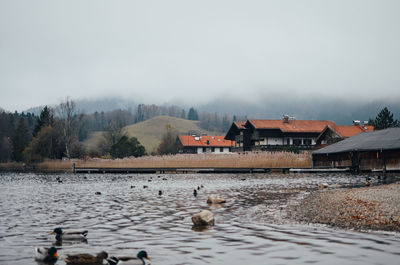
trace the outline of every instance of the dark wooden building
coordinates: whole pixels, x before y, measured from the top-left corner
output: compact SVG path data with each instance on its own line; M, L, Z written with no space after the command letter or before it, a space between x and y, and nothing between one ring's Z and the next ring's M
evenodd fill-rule
M400 171L400 128L390 128L390 129L358 134L344 140L315 151L312 154L314 168L334 168L349 167L356 171Z
M285 148L295 147L301 150L312 150L316 145L316 139L328 125L335 126L337 125L331 121L307 120L297 120L285 115L282 120L261 120L251 119L243 123L233 123L225 137L228 140L236 141L236 151L270 151L281 150Z
M246 122L244 121L235 121L237 122L233 122L225 137L226 140L234 141L235 145L232 147L232 151L237 152L245 151L244 150L244 146L250 145L250 142L246 142L246 145L244 142L244 132L246 128L245 127Z

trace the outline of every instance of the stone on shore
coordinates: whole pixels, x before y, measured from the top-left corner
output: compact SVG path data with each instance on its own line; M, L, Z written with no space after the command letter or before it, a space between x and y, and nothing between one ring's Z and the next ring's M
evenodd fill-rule
M377 230L400 231L400 183L370 187L340 189L323 192L312 192L300 205L296 206L288 211L293 218L301 222L312 223L318 223L350 229L361 230Z
M226 201L226 199L221 197L217 195L212 195L208 197L207 202L207 203L214 204L218 204L225 203Z
M329 187L328 183L321 183L319 184L318 185L319 190L320 189L324 189Z
M202 227L206 226L210 226L214 225L214 216L212 212L208 210L203 210L193 216L192 219L194 226L202 226Z

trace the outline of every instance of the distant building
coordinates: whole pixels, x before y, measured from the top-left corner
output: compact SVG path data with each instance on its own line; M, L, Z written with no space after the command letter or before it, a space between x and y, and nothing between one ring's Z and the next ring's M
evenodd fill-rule
M186 135L180 135L177 140L178 148L180 153L193 153L193 154L207 153L224 154L232 152L231 148L235 146L235 143L236 142L224 139L224 136L208 136Z
M252 119L248 120L244 123L234 123L226 134L225 139L229 140L236 141L235 151L270 151L281 150L290 147L295 147L301 150L312 150L316 145L316 140L323 130L329 125L333 127L337 125L331 121L307 120L297 120L293 117L285 116L280 120L258 120Z
M388 129L358 134L333 144L321 149L317 150L312 153L313 165L314 168L320 168L333 167L337 168L344 167L350 167L355 171L400 171L400 128L392 128Z
M365 132L370 132L374 131L374 127L367 124L369 123L364 121L361 125L360 121L353 121L353 125L327 125L325 128L317 138L316 141L316 145L319 147L323 147L337 142L358 134Z
M242 121L235 121L237 122L233 122L225 137L225 139L230 140L235 142L235 146L232 149L232 151L243 151L244 149L244 132L246 128L245 127L246 122ZM251 143L246 143L247 146Z

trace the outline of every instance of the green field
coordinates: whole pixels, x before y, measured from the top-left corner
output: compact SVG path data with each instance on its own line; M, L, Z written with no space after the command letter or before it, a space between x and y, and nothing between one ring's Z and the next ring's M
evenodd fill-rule
M199 121L194 121L172 117L166 116L158 116L151 119L142 122L127 126L122 131L127 135L131 137L136 137L140 142L146 149L147 153L150 153L156 150L161 141L162 137L166 131L166 125L169 124L177 130L179 134L186 134L190 131L195 131L199 133L204 133L210 135L215 135L215 133L203 130L198 125ZM85 147L89 150L95 150L99 144L102 136L102 132L93 132L90 136L84 143Z

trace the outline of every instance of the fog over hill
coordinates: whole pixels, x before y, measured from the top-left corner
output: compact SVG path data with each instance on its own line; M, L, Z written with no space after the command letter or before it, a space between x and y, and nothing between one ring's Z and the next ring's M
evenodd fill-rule
M280 95L276 95L269 97L263 97L254 102L234 99L223 99L215 100L205 105L199 106L199 110L213 112L234 114L243 116L247 114L247 118L271 119L280 119L284 113L299 119L326 120L332 120L339 124L351 124L353 120L367 120L370 118L375 118L378 113L383 107L387 106L392 113L394 113L396 119L400 118L400 100L395 99L389 100L377 100L365 101L354 99L350 99L346 100L337 98L330 98L308 97L310 98L284 96Z
M392 113L394 113L396 119L400 119L400 100L396 99L380 99L368 101L364 101L355 99L348 99L312 97L290 96L276 94L274 95L261 97L256 100L252 101L226 97L219 97L207 103L197 104L192 105L200 112L216 113L220 115L229 114L227 115L247 116L247 118L260 119L280 119L284 113L297 118L295 119L332 120L339 124L351 124L353 120L367 120L370 118L375 118L378 113L383 107L387 106ZM106 112L118 109L127 110L135 114L138 104L154 104L150 101L140 102L133 99L113 97L115 98L85 99L75 100L77 108L80 112L88 114L102 111ZM181 101L162 104L162 106L176 105L187 110L193 106ZM37 107L24 111L40 114L42 107Z

